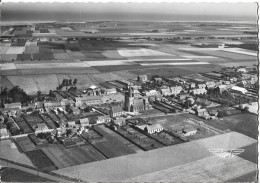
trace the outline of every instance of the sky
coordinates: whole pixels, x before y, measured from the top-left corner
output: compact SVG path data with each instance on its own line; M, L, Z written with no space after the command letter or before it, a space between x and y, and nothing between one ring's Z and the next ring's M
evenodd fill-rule
M227 21L231 20L257 22L257 3L56 3L23 3L3 2L1 11L2 15L2 21L77 21Z

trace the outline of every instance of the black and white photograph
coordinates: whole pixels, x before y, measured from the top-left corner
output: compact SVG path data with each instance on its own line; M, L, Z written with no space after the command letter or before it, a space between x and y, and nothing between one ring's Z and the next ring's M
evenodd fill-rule
M36 0L3 0L0 4L1 25L0 42L0 182L50 182L73 183L78 182L157 183L185 183L258 182L258 155L259 47L258 2L249 1L237 2L156 2L100 2Z

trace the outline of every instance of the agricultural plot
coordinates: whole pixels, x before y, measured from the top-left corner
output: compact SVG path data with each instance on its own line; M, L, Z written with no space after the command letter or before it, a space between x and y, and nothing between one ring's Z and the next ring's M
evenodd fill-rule
M36 53L32 54L32 59L35 60L41 61L42 60L52 60L56 59L54 58L52 53L45 53L39 52L41 53Z
M9 48L9 46L2 46L2 45L1 43L0 47L1 45L0 54L5 54L6 52Z
M143 57L148 56L173 56L170 54L162 52L149 49L139 48L141 49L118 49L118 53L123 57L140 57L145 56Z
M86 59L84 55L79 51L71 51L73 52L68 52L68 55L75 60L85 60Z
M77 79L77 84L76 84L79 89L82 88L87 88L91 86L92 85L96 85L97 83L92 77L86 74L78 75L70 74L72 75L69 75L72 80Z
M55 59L60 60L72 60L72 58L68 53L62 52L54 52L53 55Z
M34 94L38 92L36 91L40 91L39 90L37 86L35 83L34 79L32 77L28 77L24 76L25 77L19 76L6 76L8 80L12 83L13 86L18 86L24 90L27 94Z
M37 148L30 139L30 138L26 136L24 137L15 138L15 141L24 153L25 152L36 150Z
M100 51L90 51L84 50L86 51L82 51L82 52L84 55L87 61L88 60L105 60L108 58Z
M92 77L99 83L109 81L118 80L122 80L125 79L115 74L111 73L102 73L100 74L94 74Z
M24 53L39 53L39 47L37 46L26 46L25 49Z
M1 141L0 156L1 158L5 159L22 164L29 165L27 166L35 167L31 161L25 154L20 152L17 148L17 146L10 140L3 140Z
M17 58L17 54L1 54L0 57L0 61L3 62L8 62L15 61Z
M35 166L41 169L45 170L52 171L57 169L50 159L40 150L33 150L35 151L26 152L26 154L30 159Z
M16 61L28 61L32 59L32 55L30 53L27 53L23 54L18 54L17 57Z
M243 114L234 115L222 118L222 119L211 120L209 121L205 121L205 123L216 128L221 130L225 130L229 129L246 135L255 139L257 139L258 133L257 127L258 125L257 115L255 115L247 113L243 113Z
M27 133L33 133L33 129L25 122L23 118L17 117L18 118L14 118L15 122L21 130L22 132L26 134Z
M8 50L6 50L5 54L21 54L25 51L25 47L23 46L19 47L11 46L13 47L9 47Z
M49 93L50 90L55 90L56 88L59 84L59 82L55 74L52 74L48 75L39 75L35 77L34 78L35 83L39 89L42 93L47 93L45 94Z
M118 51L114 50L106 50L102 52L103 55L108 58L115 59L123 59L124 57L119 54Z
M119 66L123 65L127 66L129 65L133 65L133 63L129 61L121 60L110 60L108 61L85 61L85 63L89 64L91 66Z
M50 145L50 146L42 148L42 150L52 161L58 168L64 168L70 166L77 165L79 164L92 162L97 160L101 160L102 158L94 149L87 147L83 147L85 148L78 147L66 149L63 147L59 145Z

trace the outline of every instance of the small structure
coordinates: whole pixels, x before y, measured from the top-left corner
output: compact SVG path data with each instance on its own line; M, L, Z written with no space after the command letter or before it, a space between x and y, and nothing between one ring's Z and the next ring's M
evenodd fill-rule
M196 134L197 133L197 129L191 128L186 128L188 129L183 129L182 131L183 135L187 137L187 136L191 136Z
M8 103L10 104L6 103L4 105L5 108L11 108L9 109L16 108L21 109L22 107L21 103L17 102L18 103Z
M125 118L118 118L112 121L112 123L113 125L118 126L119 126L119 127L124 125L125 123Z
M163 128L161 124L155 124L153 125L148 125L145 127L145 131L150 134L157 133L163 131Z
M97 116L90 118L90 123L93 124L101 124L106 123L111 121L111 119L109 115L104 115L106 116Z
M82 127L89 126L89 118L83 118L79 120L80 123Z
M236 86L232 86L234 87L231 87L231 90L236 92L244 94L248 92L245 88L240 87Z
M141 82L146 82L148 79L147 75L138 75L137 80Z

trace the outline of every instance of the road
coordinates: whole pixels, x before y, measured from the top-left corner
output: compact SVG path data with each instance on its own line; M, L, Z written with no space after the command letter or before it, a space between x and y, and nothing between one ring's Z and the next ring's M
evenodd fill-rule
M70 183L74 181L69 181L65 179L52 175L45 173L29 168L19 165L12 163L8 161L6 161L2 159L0 159L0 163L2 166L6 166L7 167L21 170L29 173L43 177L52 181L66 183Z

